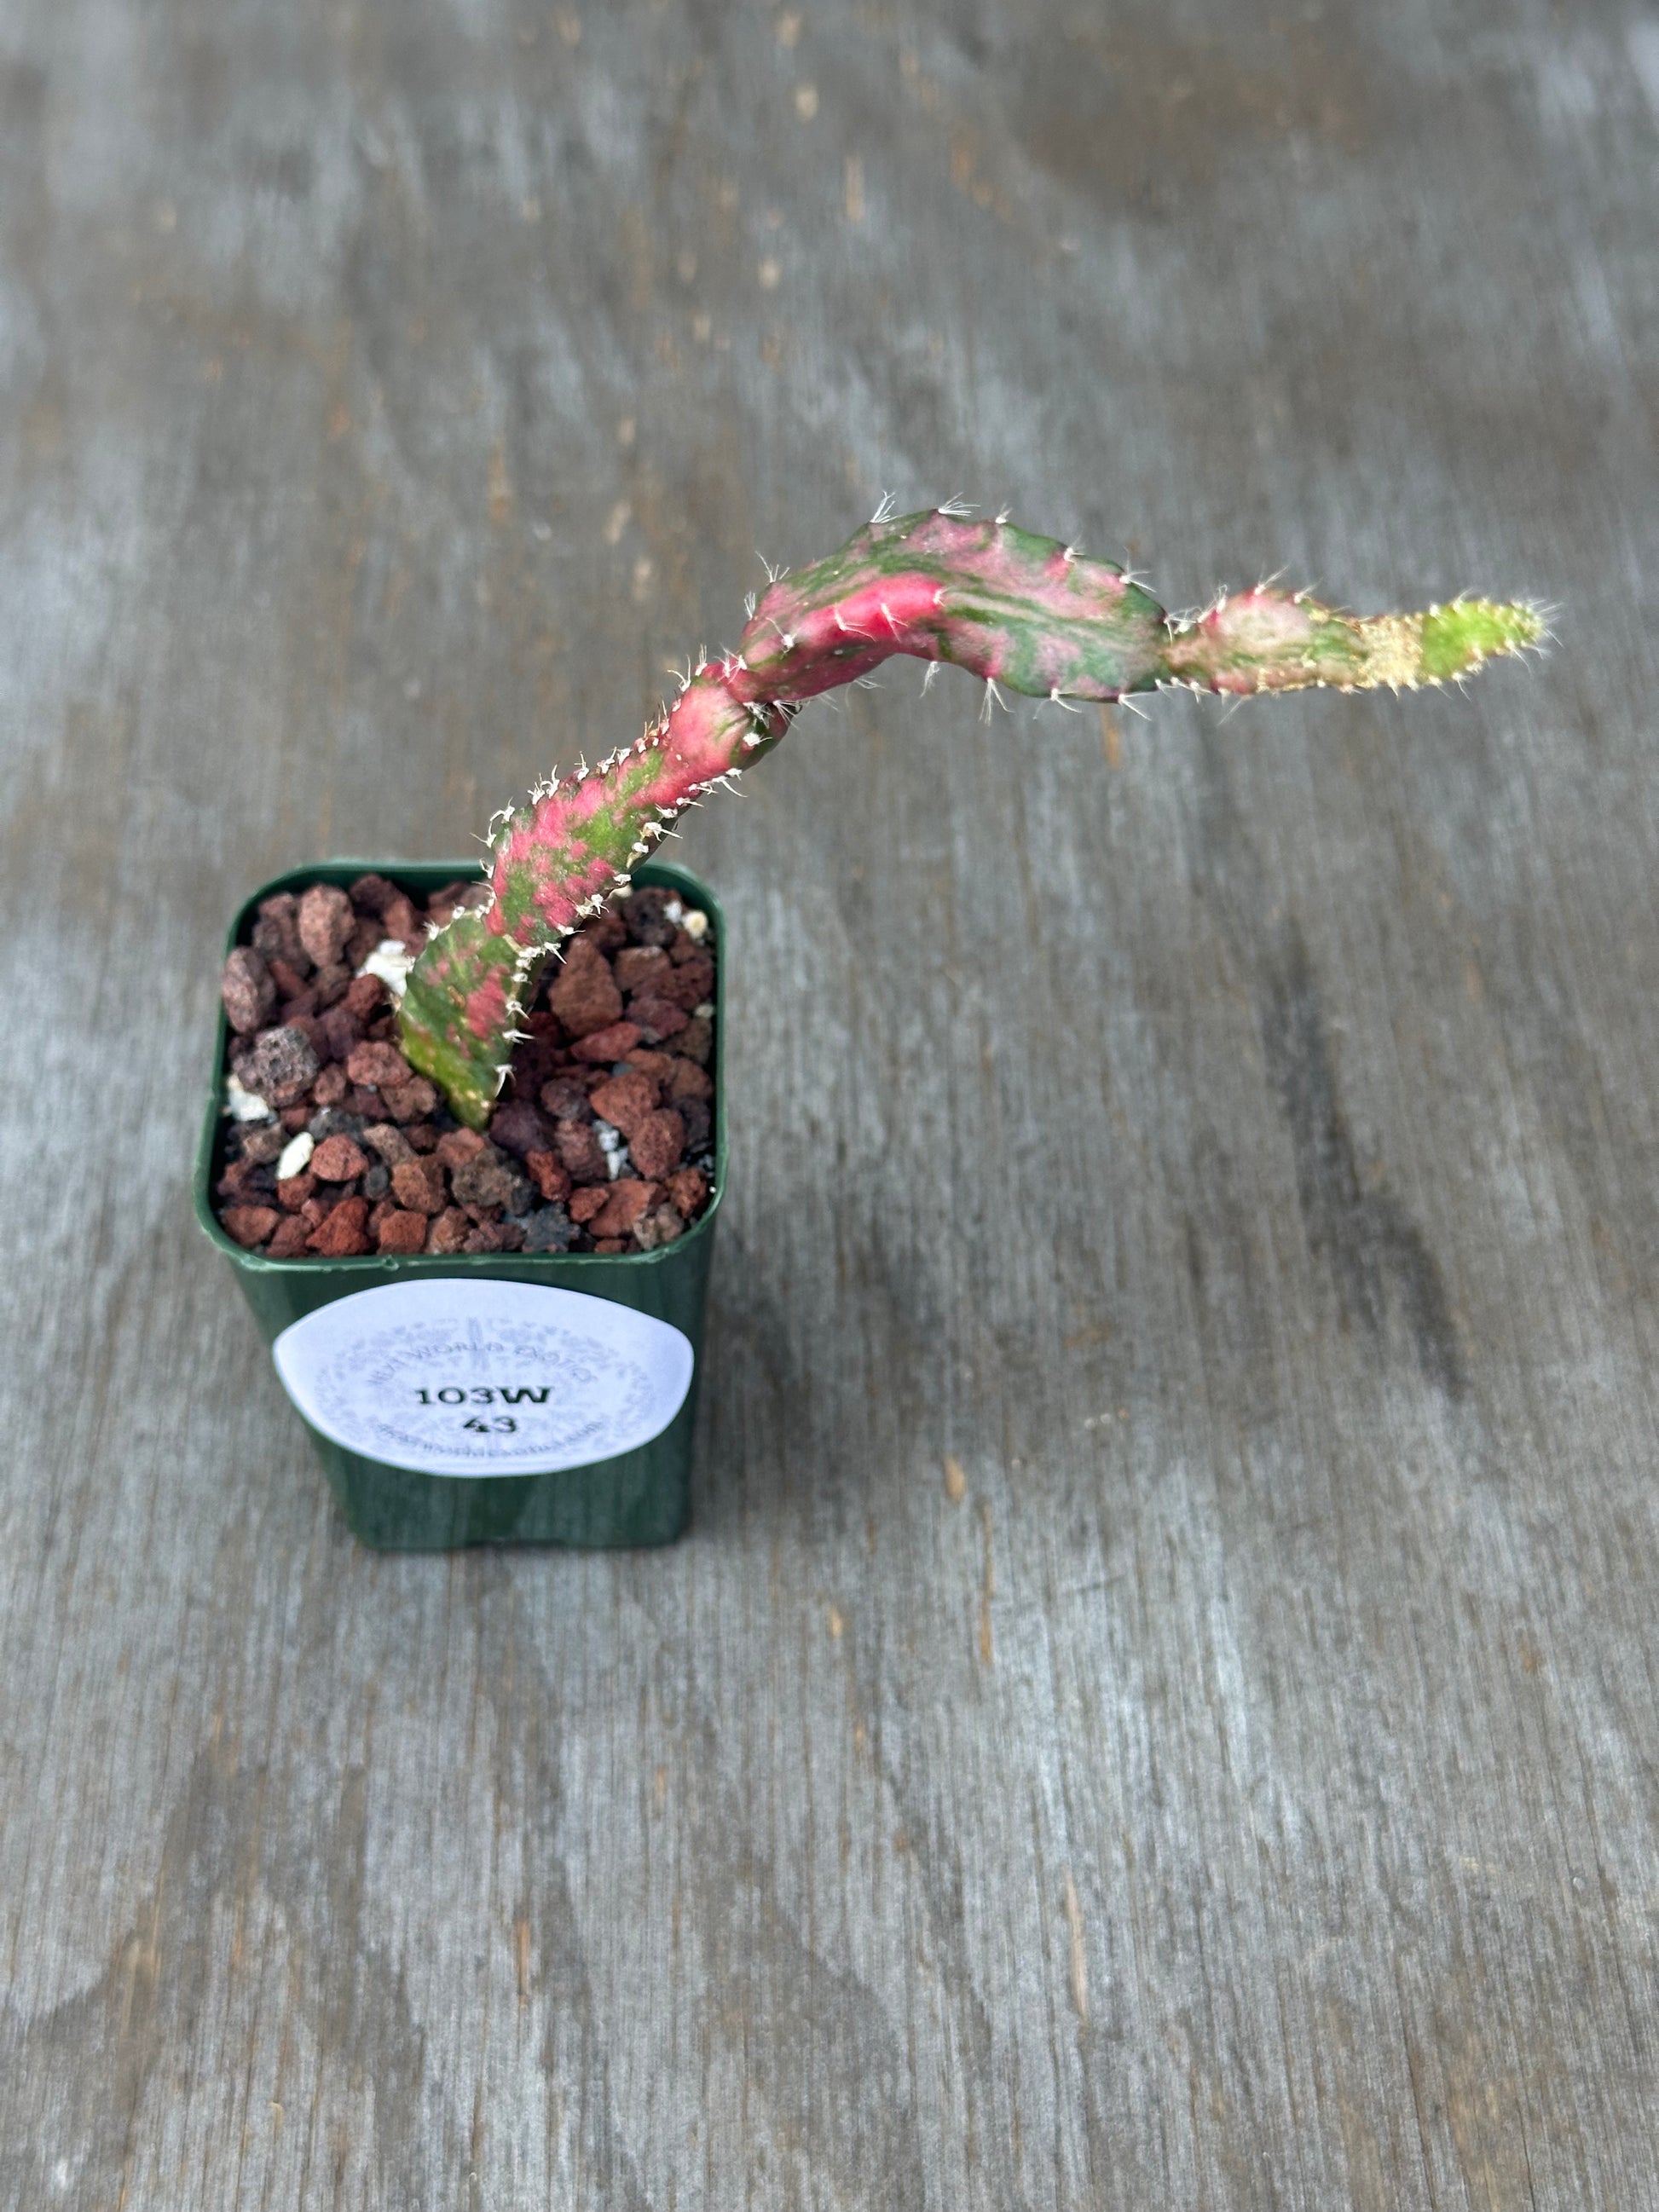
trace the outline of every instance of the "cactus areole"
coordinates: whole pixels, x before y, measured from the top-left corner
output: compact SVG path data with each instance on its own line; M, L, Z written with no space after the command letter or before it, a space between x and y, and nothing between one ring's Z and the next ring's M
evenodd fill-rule
M405 1057L441 1086L459 1118L473 1127L487 1123L544 964L566 939L629 883L629 871L690 804L736 776L777 744L804 701L864 676L894 654L956 664L994 686L1041 699L1104 702L1171 686L1238 695L1326 686L1345 690L1437 684L1542 641L1544 620L1535 607L1463 598L1419 613L1352 618L1303 593L1261 585L1185 618L1171 616L1122 569L997 520L977 521L946 507L900 518L880 514L825 561L770 582L732 653L691 667L676 699L631 746L580 772L544 784L491 825L488 902L459 912L426 946L410 975L398 1018Z

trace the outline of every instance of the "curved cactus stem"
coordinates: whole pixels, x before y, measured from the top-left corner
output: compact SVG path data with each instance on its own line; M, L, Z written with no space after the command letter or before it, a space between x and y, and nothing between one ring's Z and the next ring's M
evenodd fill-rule
M788 726L789 709L737 702L715 669L694 674L674 704L630 747L583 774L542 787L497 826L490 841L492 900L482 909L460 911L422 951L410 972L398 1019L404 1056L442 1087L458 1118L475 1128L486 1124L507 1073L512 1038L533 999L547 960L562 942L629 883L631 868L703 793L769 751Z
M895 653L952 663L1026 696L1106 701L1173 684L1233 694L1328 684L1348 690L1440 681L1473 670L1485 659L1542 642L1543 618L1533 606L1461 599L1421 614L1354 619L1303 593L1267 586L1223 598L1198 617L1173 617L1121 569L1000 521L965 521L937 511L871 524L829 559L773 584L760 601L739 647L745 666L740 696L801 699L866 673Z
M860 678L895 654L957 665L996 686L1041 699L1110 701L1174 684L1241 696L1324 685L1346 690L1439 684L1543 641L1543 616L1533 606L1461 599L1420 613L1358 618L1272 585L1224 598L1193 617L1174 617L1122 569L1007 524L940 509L903 517L878 516L827 560L769 583L732 653L690 670L676 702L633 744L591 769L540 787L492 836L489 907L458 915L422 952L410 975L399 1019L405 1055L442 1086L461 1120L482 1127L504 1080L511 1042L550 954L629 881L630 870L686 807L770 750L804 700Z

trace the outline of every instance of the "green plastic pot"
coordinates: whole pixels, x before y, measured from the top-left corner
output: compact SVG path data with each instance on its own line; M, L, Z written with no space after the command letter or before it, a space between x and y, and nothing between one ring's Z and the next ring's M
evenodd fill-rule
M614 1255L519 1254L276 1259L242 1250L218 1224L211 1206L211 1189L223 1169L226 1121L221 1111L227 1036L222 1012L194 1183L195 1210L202 1231L228 1261L268 1346L307 1317L355 1294L392 1284L482 1282L539 1285L611 1302L678 1331L691 1347L690 1384L665 1428L620 1455L552 1471L455 1475L424 1472L351 1449L307 1419L305 1423L335 1497L356 1537L373 1548L441 1550L484 1543L605 1547L656 1546L674 1540L688 1522L692 1442L702 1365L706 1292L714 1228L727 1169L720 1023L715 1020L714 1176L707 1209L677 1242L653 1251ZM371 869L417 897L476 871L471 864L337 860L283 874L252 894L235 919L226 949L248 941L260 899L322 881L344 887ZM638 868L635 884L665 885L707 915L717 948L725 953L724 917L712 892L687 870L661 860ZM306 1334L314 1342L331 1333L313 1324Z

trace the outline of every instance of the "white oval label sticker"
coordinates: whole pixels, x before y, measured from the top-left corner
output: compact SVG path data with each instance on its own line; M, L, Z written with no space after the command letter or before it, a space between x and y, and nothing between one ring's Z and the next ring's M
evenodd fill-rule
M691 1343L678 1328L616 1302L560 1288L500 1281L433 1279L387 1285L345 1296L300 1319L278 1335L272 1348L277 1374L296 1407L313 1426L346 1449L414 1472L465 1477L554 1472L611 1457L645 1444L668 1426L688 1395L695 1361Z

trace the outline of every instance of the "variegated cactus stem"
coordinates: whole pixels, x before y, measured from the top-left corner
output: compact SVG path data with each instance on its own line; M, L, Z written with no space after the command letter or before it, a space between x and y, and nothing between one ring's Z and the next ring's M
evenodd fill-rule
M398 1012L404 1056L442 1088L457 1117L475 1128L486 1125L548 959L567 939L629 885L632 866L701 794L767 751L787 727L793 709L781 706L740 706L704 671L691 678L677 701L633 747L592 769L538 788L526 806L492 824L489 903L459 911L432 938L410 971Z
M544 963L567 937L629 884L631 871L686 808L770 750L805 700L863 677L895 654L956 664L996 687L1065 705L1178 686L1229 694L1437 684L1543 641L1544 618L1534 605L1461 598L1419 613L1353 618L1302 592L1261 585L1187 617L1171 616L1125 570L1010 525L942 508L903 517L878 516L836 554L797 574L777 576L751 612L736 651L689 668L677 699L629 749L541 787L491 826L489 906L458 915L416 962L402 1006L405 1055L443 1087L459 1118L477 1127L486 1123Z

